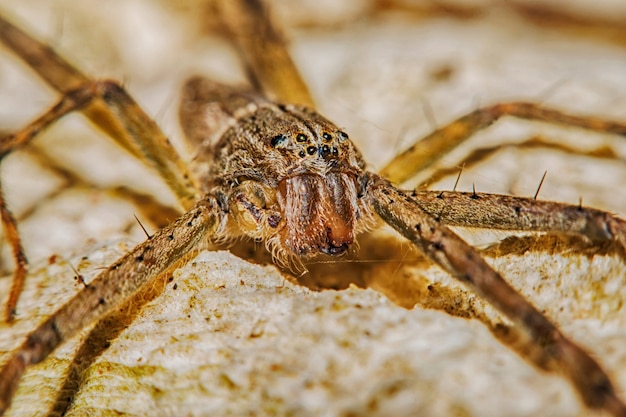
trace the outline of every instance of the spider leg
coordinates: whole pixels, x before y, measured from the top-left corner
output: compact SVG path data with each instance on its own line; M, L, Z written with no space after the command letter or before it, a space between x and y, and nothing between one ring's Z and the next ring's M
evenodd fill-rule
M25 145L42 131L68 113L79 110L129 152L157 170L176 195L184 210L192 207L196 199L198 187L195 179L190 174L187 167L160 129L143 111L123 88L114 81L102 81L92 80L73 67L51 49L14 26L0 16L0 40L8 46L34 69L53 87L64 95L53 107L19 131L0 139L0 160L15 149ZM1 218L16 260L16 268L10 294L5 307L4 319L9 322L13 319L17 302L26 272L27 264L13 217L2 197L0 201Z
M25 254L17 228L17 224L13 215L7 206L0 181L0 213L4 231L12 250L16 265L12 280L11 288L5 306L4 315L3 319L7 322L13 321L16 313L16 307L19 296L22 291L26 274L28 267L28 261Z
M527 150L548 150L560 152L569 155L593 157L608 160L614 160L619 159L615 153L608 149L601 147L589 150L582 150L564 143L557 143L545 141L540 137L534 137L519 143L511 143L474 149L466 156L462 160L455 162L453 166L437 166L431 174L429 171L427 179L419 183L415 188L420 189L428 188L428 184L434 184L449 176L453 176L457 175L461 166L464 170L469 171L475 166L491 157L504 149Z
M78 91L90 92L93 96L88 98L89 102L80 109L87 118L133 155L142 160L148 165L155 167L176 195L185 209L190 208L195 200L197 187L186 166L167 138L156 125L131 98L122 87L113 82L92 80L68 63L48 46L30 36L0 16L0 40L33 69L52 87L63 94L74 94Z
M216 200L209 196L200 201L194 208L132 250L100 274L82 290L28 335L25 342L12 353L0 372L0 416L8 408L23 373L28 366L42 361L59 345L92 321L114 310L140 289L174 266L186 253L207 236L215 235L223 214Z
M547 364L563 373L572 383L587 406L605 410L616 416L626 416L626 406L618 397L615 389L608 376L598 363L582 349L568 339L544 316L518 293L495 271L483 260L477 250L465 242L435 217L421 208L420 203L396 189L383 179L373 174L366 177L366 197L376 213L386 222L421 249L428 257L453 276L470 287L528 333L533 343L541 348Z
M39 133L63 116L88 104L93 95L86 94L87 90L79 89L66 94L56 105L17 133L0 138L0 161L13 150L25 145ZM4 230L12 249L16 265L8 298L5 305L4 318L7 323L13 321L16 313L16 306L23 286L28 264L17 228L16 220L6 204L1 182L0 183L0 206L1 218Z
M223 24L223 30L237 47L249 77L258 91L262 91L266 97L282 102L294 104L300 104L314 107L314 102L304 81L292 60L287 48L285 39L278 26L274 24L267 6L262 0L234 0L236 1L215 2Z
M626 135L626 124L609 121L591 117L575 116L534 103L524 102L513 102L480 108L433 132L425 137L397 156L381 170L380 175L394 183L401 183L409 179L417 173L427 168L440 159L461 143L477 132L488 127L503 116L511 116L528 120L539 121L566 126L572 126L597 132Z
M136 143L136 153L143 154L145 161L164 160L167 149L162 149L145 139L149 138L151 134L160 134L158 127L138 106L122 87L112 81L94 81L82 85L73 90L69 91L49 110L16 133L0 138L0 161L12 151L27 144L41 132L62 117L74 111L88 107L96 101L101 101L111 111L118 115L117 124L132 137L141 139L130 143ZM17 301L23 285L27 264L14 219L3 198L0 198L1 217L4 229L9 239L16 261L16 268L9 297L5 306L5 319L8 323L14 318ZM183 190L175 184L169 183L171 188L178 191L179 198L183 206L188 209L194 198L188 183ZM168 144L170 153L175 154L172 147ZM3 189L0 183L0 195ZM157 161L156 168L161 167ZM171 164L168 169L175 167Z
M412 194L418 206L431 216L447 225L454 226L486 228L503 230L557 232L581 235L591 240L616 240L626 251L626 222L614 215L597 209L555 202L538 200L531 198L497 194L465 192L417 191Z
M68 92L52 107L39 117L34 120L17 132L0 138L0 161L14 150L26 145L40 133L64 116L72 112L83 108L100 95L102 95L102 92L94 91L88 87L84 86ZM99 86L96 84L91 87Z

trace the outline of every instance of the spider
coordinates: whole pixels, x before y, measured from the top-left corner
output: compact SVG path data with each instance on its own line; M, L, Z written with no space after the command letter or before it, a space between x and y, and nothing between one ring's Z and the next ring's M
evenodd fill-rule
M228 95L220 100L225 104L235 100L255 101L258 105L232 112L243 117L235 127L248 126L263 133L264 152L270 155L293 158L284 169L331 169L317 175L294 173L257 176L256 168L232 175L232 167L225 170L230 174L221 182L210 182L221 174L192 173L191 177L202 180L202 192L208 194L192 204L185 174L176 176L185 166L177 165L164 175L177 190L183 206L197 205L173 225L155 234L126 257L127 262L116 262L102 275L110 281L128 267L138 279L149 278L138 270L158 255L163 269L169 268L167 247L178 256L206 234L205 228L215 227L222 231L217 238L227 231L233 236L240 227L249 237L266 240L279 261L320 251L337 256L353 244L356 229L369 227L374 212L413 241L420 240L422 250L445 268L468 280L489 298L494 287L508 295L490 296L512 319L528 326L548 366L556 366L570 376L588 405L607 409L617 415L624 411L595 362L564 338L535 311L498 279L472 249L439 223L524 228L529 227L508 215L510 225L503 223L504 217L495 225L488 222L492 212L480 207L511 209L518 216L538 208L541 215L534 217L544 225L548 213L567 213L568 217L590 216L600 222L585 229L585 236L592 238L615 238L622 243L621 221L607 214L577 206L567 206L528 199L491 196L479 193L401 192L378 176L365 170L363 161L345 133L312 111L292 105L275 105L250 96L248 91L235 90L201 79L193 79L187 87L187 111L183 110L188 136L199 138L200 146L206 137L206 126L189 123L193 111L206 111L203 105L205 96ZM597 124L604 131L624 129L620 124L608 125L595 120L572 118L534 106L493 106L492 111L528 111L546 119L567 118L566 122L586 126ZM101 315L100 309L110 308L113 302L97 279L89 282L81 294L86 298L91 293L98 295L90 312L81 311L81 320L92 321L86 314ZM105 83L93 85L117 97L113 104L128 102L125 93L114 84ZM131 122L129 130L145 132L152 139L160 136L148 120L140 119L140 127ZM65 101L92 99L89 89L78 89L65 96ZM398 162L383 171L389 176L400 182L407 171L406 167L393 172L402 163ZM555 335L559 341L552 347L570 354L572 358L559 356L546 347ZM267 115L251 122L253 107L266 109ZM170 160L167 156L150 155L150 160L157 160L160 167L165 167ZM80 326L80 320L63 319L56 326ZM209 167L229 161L230 149ZM490 275L492 283L486 286L473 280ZM17 358L4 368L5 372L15 372ZM285 101L310 101L305 97L289 97ZM284 124L296 117L307 124ZM267 170L280 166L275 158L267 166ZM224 150L238 142L230 140L223 142ZM121 286L106 286L111 291L119 291ZM347 194L348 198L335 199L335 194ZM165 140L156 150L168 149ZM589 376L596 376L600 382L595 385ZM258 154L253 157L255 163L265 155ZM472 218L464 210L472 210L476 216ZM454 198L462 199L463 203L454 205ZM289 93L273 92L280 98ZM458 125L449 125L448 131L457 129ZM433 218L424 215L420 210L426 210ZM482 271L477 277L472 274L477 269ZM35 343L35 349L43 348L43 344ZM17 381L16 376L1 381ZM260 62L252 68L264 68ZM416 165L416 159L411 158L410 165ZM485 111L475 114L491 116ZM138 115L138 109L133 109L132 115ZM261 185L271 180L270 187ZM147 152L155 151L149 144ZM207 162L198 157L197 163Z

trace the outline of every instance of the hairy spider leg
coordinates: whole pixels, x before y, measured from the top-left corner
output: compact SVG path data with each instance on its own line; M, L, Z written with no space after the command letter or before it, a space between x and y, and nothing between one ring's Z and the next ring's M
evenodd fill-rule
M517 118L585 129L597 132L626 136L626 124L590 117L573 115L538 104L527 102L511 102L480 108L436 130L415 143L390 161L378 174L394 183L400 184L429 167L477 132L488 127L504 116L511 116Z
M455 234L437 218L421 208L419 200L411 198L395 188L388 182L376 176L370 176L367 192L369 196L369 202L375 211L397 231L416 245L433 261L457 279L471 288L513 321L527 331L533 342L539 346L550 367L554 367L565 375L572 383L586 405L592 408L603 409L615 416L626 416L626 406L619 398L608 376L597 362L581 348L567 338L542 314L518 293L494 270L489 266L476 249L469 245ZM594 221L593 212L587 211L588 216ZM622 229L624 223L614 221Z

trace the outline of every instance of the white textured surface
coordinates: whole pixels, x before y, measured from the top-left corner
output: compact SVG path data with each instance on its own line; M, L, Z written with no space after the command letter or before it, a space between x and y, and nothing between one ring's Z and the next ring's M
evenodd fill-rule
M285 280L273 267L257 267L226 253L204 253L176 273L173 281L91 366L69 415L360 415L520 415L588 415L563 379L537 371L497 341L480 321L457 318L440 311L399 308L371 289L314 292ZM380 167L398 150L432 129L422 109L423 100L430 106L439 125L480 105L508 99L539 100L572 111L626 120L625 49L580 32L541 29L504 10L488 10L480 18L460 20L441 15L420 19L396 14L365 20L304 14L318 26L290 34L295 54L325 114L347 129L375 167ZM1 8L15 12L34 30L72 54L74 61L92 74L126 80L130 90L172 137L179 135L174 120L176 87L193 69L238 77L227 49L220 42L200 37L196 10L166 9L159 2L111 1L99 10L94 2L59 2L52 12L47 2L0 2ZM611 371L618 385L626 388L626 323L623 263L614 256L588 255L593 249L573 251L559 248L560 242L541 238L529 251L492 260L496 267L569 335L589 349ZM20 212L28 214L37 200L44 202L20 224L32 260L58 252L88 277L132 245L110 244L95 252L83 245L90 240L104 244L132 229L132 241L143 239L132 218L133 207L104 191L70 188L48 196L64 184L50 180L39 190L20 182L46 173L19 170L26 166L11 156L2 167L9 199L22 201ZM549 171L540 196L576 204L581 196L586 204L624 214L626 169L622 161L571 155L556 150L507 148L463 174L459 188L532 195L545 169ZM166 195L129 162L89 132L78 117L63 123L39 142L55 145L51 154L103 188L121 184ZM404 286L415 291L414 302L429 304L429 292L418 293L433 281L451 289L440 305L458 314L482 317L483 306L469 293L456 289L442 273L423 264L376 263L339 265L340 273L360 278L358 267L373 271L363 279L394 299ZM20 321L11 329L0 327L0 352L12 348L33 325L81 287L73 282L68 264L61 258L46 272L34 267L20 309ZM0 57L0 115L3 129L15 129L55 100L4 53ZM523 141L535 135L588 150L610 145L624 159L626 147L614 138L508 120L474 139L466 148ZM75 339L27 375L11 415L44 415L61 383L63 371L77 344ZM466 151L460 150L443 162L454 166ZM440 81L434 74L451 68L451 76ZM452 188L454 174L437 187ZM402 245L394 258L410 257ZM466 237L485 243L484 236L472 233ZM350 17L366 14L347 6ZM0 281L2 294L9 285L6 278ZM371 253L364 241L362 253Z

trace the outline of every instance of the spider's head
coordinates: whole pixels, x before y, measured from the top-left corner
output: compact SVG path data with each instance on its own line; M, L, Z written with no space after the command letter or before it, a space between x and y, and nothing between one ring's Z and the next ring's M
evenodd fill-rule
M298 256L310 256L320 253L331 255L340 255L346 252L354 241L356 231L362 212L358 196L358 180L364 164L360 154L350 141L347 134L317 113L304 107L294 106L281 106L284 124L281 130L267 138L269 148L280 153L284 165L278 173L277 200L285 224L279 233L280 245L289 252Z
M238 230L253 238L266 241L278 258L286 256L312 256L316 254L340 255L346 252L354 241L356 231L361 228L364 209L358 195L359 181L364 168L363 159L344 132L316 112L301 106L278 106L271 104L251 107L222 138L214 151L217 174L233 191L236 208L231 208L231 217L235 216Z

